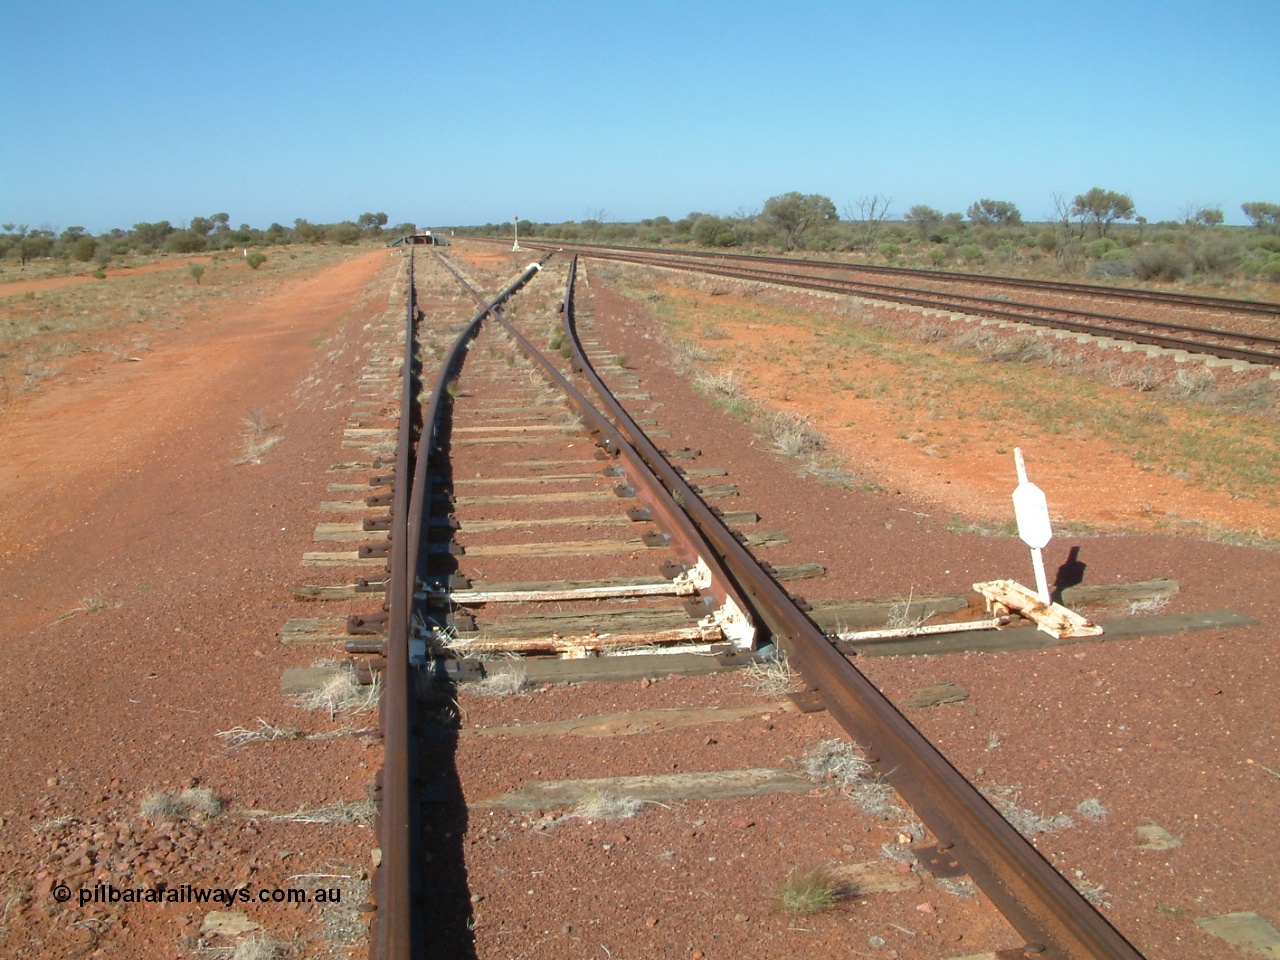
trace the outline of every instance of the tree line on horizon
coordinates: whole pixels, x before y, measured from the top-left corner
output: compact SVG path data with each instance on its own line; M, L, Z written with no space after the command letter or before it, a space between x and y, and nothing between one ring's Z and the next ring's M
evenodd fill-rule
M760 208L741 210L730 217L694 211L676 220L663 216L632 222L614 221L605 209L590 210L583 220L554 223L519 222L520 236L548 240L835 253L854 253L869 261L949 268L1028 268L1042 273L1100 279L1178 280L1196 277L1211 282L1235 278L1280 282L1280 204L1253 200L1240 205L1251 227L1227 227L1222 207L1188 204L1177 219L1152 223L1138 213L1130 195L1096 187L1075 196L1053 195L1054 216L1041 222L1025 221L1016 203L990 198L977 199L963 212L945 212L920 203L895 216L890 198L880 194L866 195L843 206L843 217L830 197L793 191L768 198ZM0 260L30 261L50 258L106 265L120 256L187 253L304 243L351 244L418 232L413 222L387 228L388 214L379 212L332 224L315 224L299 217L290 228L274 222L265 231L243 224L232 230L228 213L193 218L184 228L166 221L136 223L130 230L115 229L96 236L75 225L60 231L6 223L0 226ZM446 228L463 235L509 236L513 225L489 223Z
M945 268L1030 267L1046 273L1100 279L1177 280L1196 277L1212 281L1237 277L1280 282L1280 204L1253 200L1240 205L1251 227L1226 226L1222 207L1188 204L1177 219L1152 223L1139 214L1130 195L1095 187L1073 197L1053 195L1054 217L1040 222L1025 221L1016 203L988 198L977 199L963 212L946 213L925 204L915 204L900 216L893 215L891 199L877 193L844 205L843 216L829 196L791 192L767 198L762 207L724 216L693 211L681 219L658 217L632 222L615 222L604 209L591 210L583 220L557 223L518 222L522 238L660 246L677 245L757 251L773 250L860 254L870 261ZM461 235L510 236L512 224L449 227Z
M129 231L117 228L96 236L77 225L58 231L48 227L32 228L11 223L0 224L0 260L11 259L24 265L32 260L55 258L105 266L120 257L161 253L189 254L224 249L269 247L297 243L326 243L348 245L389 234L396 236L416 232L415 224L405 223L387 229L388 215L382 212L363 213L358 219L329 224L315 224L299 217L290 228L274 222L263 231L244 223L233 230L228 213L221 212L205 217L195 217L183 228L167 221L136 223Z

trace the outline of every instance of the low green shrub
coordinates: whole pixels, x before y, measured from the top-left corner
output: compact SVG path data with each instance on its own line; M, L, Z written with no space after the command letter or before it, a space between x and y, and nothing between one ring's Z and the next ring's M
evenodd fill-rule
M1151 280L1174 281L1187 276L1191 270L1191 264L1185 254L1170 246L1150 246L1135 251L1131 258L1133 273L1139 280Z

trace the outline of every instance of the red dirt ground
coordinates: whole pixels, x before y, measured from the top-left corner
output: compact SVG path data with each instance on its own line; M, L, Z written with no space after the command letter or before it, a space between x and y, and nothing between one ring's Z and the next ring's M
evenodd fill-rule
M105 280L101 281L89 272L75 275L47 277L28 279L12 279L0 283L0 297L12 296L85 283L97 283L117 277L181 269L193 263L210 263L213 258L208 255L197 255L136 266L103 268Z
M335 407L353 394L364 326L385 309L390 274L400 257L380 251L362 253L286 285L254 306L221 304L156 341L142 362L111 364L9 409L0 424L0 619L4 626L0 668L7 690L0 735L1 956L67 956L106 947L111 956L184 956L207 907L60 908L48 895L51 883L90 884L112 862L117 885L151 882L288 886L287 876L305 873L358 875L368 863L368 831L262 822L232 814L196 823L145 824L138 806L147 793L198 783L213 789L229 807L284 810L360 800L379 759L356 737L259 745L228 753L214 733L263 718L307 731L331 725L284 703L278 691L283 667L307 664L316 652L283 648L273 639L293 609L288 588L300 580L299 557L309 547L329 464L340 456L343 416ZM249 407L265 410L285 438L256 464L242 463L244 420ZM309 909L268 904L243 907L275 935L316 936Z

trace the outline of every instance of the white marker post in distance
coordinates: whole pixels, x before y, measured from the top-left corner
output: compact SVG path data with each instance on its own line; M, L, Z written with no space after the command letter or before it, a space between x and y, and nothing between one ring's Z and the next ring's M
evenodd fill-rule
M1042 602L1049 606L1051 600L1041 550L1052 539L1052 534L1046 496L1041 489L1028 480L1023 454L1020 448L1014 448L1015 462L1019 483L1013 494L1015 513L1019 536L1031 549L1038 593Z

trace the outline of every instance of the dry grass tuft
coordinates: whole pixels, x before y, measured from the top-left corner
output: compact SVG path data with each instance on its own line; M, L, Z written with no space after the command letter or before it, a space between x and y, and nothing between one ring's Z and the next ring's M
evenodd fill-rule
M352 803L341 802L320 808L302 809L292 813L276 815L270 818L275 821L299 823L341 825L354 824L372 824L377 812L376 804L371 800L366 799Z
M976 896L978 891L976 885L972 879L966 876L954 878L935 878L935 884L951 896L961 899L968 899Z
M749 664L743 674L745 682L760 694L775 697L788 693L800 677L789 663L785 653L780 651L775 657L765 660L754 661Z
M1089 820L1100 820L1104 818L1108 815L1108 811L1098 798L1087 798L1078 805L1076 809L1077 813Z
M821 435L810 427L809 417L800 417L790 413L782 412L774 415L767 424L767 435L774 449L785 456L792 457L805 457L814 455L825 448L825 440Z
M800 762L810 778L819 781L833 781L843 794L869 815L888 818L901 812L891 787L875 776L870 763L856 753L855 744L842 740L825 740L808 749Z
M921 612L912 617L913 588L906 599L892 604L887 617L885 626L889 629L915 628L921 626L929 617L928 613Z
M732 402L745 400L746 395L736 373L732 371L719 371L717 372L701 372L695 378L694 383L697 388L711 399Z
M262 409L251 406L242 422L245 445L242 455L234 462L239 465L248 464L261 464L263 455L284 439L284 434L277 432L279 425L271 420Z
M779 906L784 912L800 915L810 915L823 912L835 905L839 898L839 886L826 871L820 869L800 874L789 875L784 881L778 891L776 897Z
M285 949L285 945L263 934L254 934L237 944L231 956L231 960L275 960L282 955Z
M592 791L568 815L569 817L592 820L603 819L629 819L635 817L642 809L644 801L634 797L613 797L601 791Z
M993 786L983 792L1005 819L1021 834L1026 837L1049 833L1072 826L1074 822L1071 817L1064 815L1046 817L1019 806L1017 802L1019 787L1014 785L1007 787Z
M1042 338L1034 335L1020 335L1004 339L998 339L984 355L987 360L994 362L1011 362L1015 363L1048 362L1052 360L1055 352L1051 344Z
M376 709L380 701L381 691L380 674L375 673L372 684L362 685L358 680L354 665L344 663L322 686L299 697L298 705L307 710L328 710L331 719L343 712L363 713ZM329 664L322 662L315 666L324 666Z
M1114 905L1107 899L1105 886L1088 881L1080 875L1071 881L1076 890L1092 905L1099 908L1109 908Z
M685 341L676 341L670 345L672 353L672 369L681 376L686 376L696 370L700 364L711 362L714 358L710 353L695 344Z
M1160 596L1134 601L1129 606L1129 615L1134 616L1160 613L1166 608L1169 602L1169 596Z
M177 793L161 791L149 793L143 800L140 807L141 815L148 820L157 821L202 818L207 819L217 816L222 810L222 802L210 788L187 788Z
M1138 392L1148 392L1156 390L1162 383L1163 379L1159 373L1150 366L1145 366L1137 370L1117 370L1113 368L1107 371L1107 379L1110 384L1118 388L1131 388Z
M484 678L468 685L465 690L477 696L508 696L520 693L528 687L528 671L523 661L513 660L491 670L486 669Z
M237 726L225 731L216 731L215 736L224 740L231 749L253 742L269 742L282 739L295 739L299 737L299 732L294 728L281 725L272 725L259 716L257 728L248 728L241 726Z
M1170 388L1174 394L1184 399L1202 400L1216 391L1216 381L1213 375L1204 369L1194 370L1180 369Z

